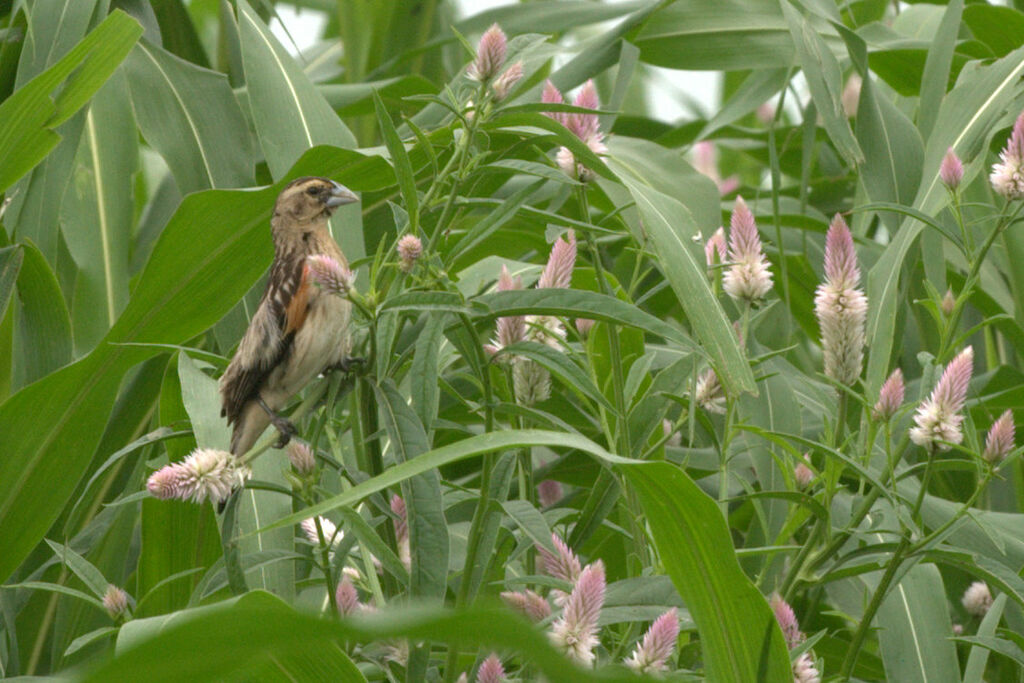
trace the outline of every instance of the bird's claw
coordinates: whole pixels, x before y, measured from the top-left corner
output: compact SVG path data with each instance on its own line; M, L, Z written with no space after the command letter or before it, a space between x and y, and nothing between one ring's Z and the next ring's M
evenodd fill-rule
M292 422L286 419L280 417L272 423L279 433L279 437L273 447L280 449L286 447L293 436L297 434L297 430Z

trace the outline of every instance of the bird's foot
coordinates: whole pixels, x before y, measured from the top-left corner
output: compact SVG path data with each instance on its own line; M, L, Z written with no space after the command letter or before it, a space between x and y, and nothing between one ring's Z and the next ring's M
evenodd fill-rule
M328 370L339 370L347 374L352 372L358 368L364 366L367 362L365 358L348 356L335 363L328 367Z
M293 423L277 414L277 413L269 408L262 398L258 398L257 401L261 408L266 412L270 419L271 424L276 428L279 433L279 437L273 447L279 449L286 447L292 437L298 433L296 428Z

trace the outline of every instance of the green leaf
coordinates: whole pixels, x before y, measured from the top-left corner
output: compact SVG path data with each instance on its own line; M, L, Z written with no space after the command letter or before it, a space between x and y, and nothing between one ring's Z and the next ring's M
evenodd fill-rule
M282 654L307 651L307 647L326 648L340 641L371 643L390 639L437 640L466 646L508 649L521 654L548 680L570 683L637 681L632 673L604 672L599 674L576 667L563 655L555 651L543 634L506 609L482 608L456 612L439 608L411 608L343 621L332 621L301 614L268 594L256 591L231 604L225 604L179 613L171 623L163 619L132 638L131 646L120 643L132 630L141 631L141 624L133 621L122 627L115 658L91 668L84 681L101 682L144 679L148 681L215 680L260 670ZM331 652L332 670L326 674L330 680L365 681L358 669ZM315 680L321 677L309 675L298 680Z
M942 101L946 93L961 20L964 10L964 0L949 0L937 33L928 51L920 88L920 105L918 111L918 126L921 135L926 141L930 136Z
M628 175L622 174L623 180L636 201L654 250L661 258L660 265L687 317L689 323L711 357L711 363L726 391L732 395L748 391L757 393L752 372L739 347L736 336L721 306L711 291L703 262L694 257L692 236L698 232L690 212L675 200L653 188L631 179Z
M784 638L767 601L743 572L736 558L729 530L716 503L702 491L681 469L664 462L618 464L618 469L636 492L650 527L650 532L665 567L696 624L700 638L707 681L758 681L790 683L793 677Z
M96 597L102 599L107 590L109 583L95 566L69 547L47 539L47 543L53 551L59 561L70 569L93 593Z
M125 62L132 103L140 129L148 144L161 155L168 165L181 194L185 194L203 189L244 187L253 184L253 150L248 125L224 75L185 61L143 39L138 43Z
M115 10L58 62L21 87L0 105L0 190L5 190L44 158L60 139L53 130L83 106L110 76L142 34L141 25L122 11ZM54 99L50 99L63 82L64 87Z
M402 482L402 490L407 510L411 557L410 592L414 597L442 601L446 593L449 550L448 528L444 513L444 501L439 474L435 471L426 471ZM373 385L382 418L382 423L389 436L391 448L397 462L407 463L430 450L430 444L422 424L413 410L391 382Z
M1024 47L989 65L963 69L956 87L944 99L925 152L923 181L912 206L927 215L933 215L946 200L946 190L940 181L937 170L947 149L952 147L962 159L972 160L966 164L963 185L967 185L986 163L982 152L993 128L1018 93L1017 85L1024 70ZM869 273L867 292L870 305L867 328L868 346L871 350L866 377L867 395L876 395L889 370L890 356L894 345L900 275L907 253L924 227L920 222L907 218Z
M649 64L676 69L705 70L723 70L758 69L790 66L794 55L793 42L776 0L689 0L668 4L652 16L635 41L641 52L641 58Z
M798 61L805 76L814 102L834 145L846 161L853 166L865 160L851 129L843 107L841 98L843 86L842 73L838 60L819 33L814 29L810 21L793 8L790 0L786 0L781 3L783 13L789 26L796 49Z
M594 384L588 373L567 354L543 344L532 342L519 342L501 349L498 357L505 361L509 361L517 356L527 358L541 365L581 395L611 412L616 413L615 407Z
M985 670L989 657L989 649L982 646L973 646L971 650L964 668L962 683L983 683ZM1004 593L995 597L992 604L978 628L976 637L990 639L994 637L1006 605L1007 597Z
M441 346L444 338L443 334L446 320L446 316L442 314L426 314L423 329L416 341L412 365L410 369L410 388L412 406L428 435L437 416L440 390L438 380Z
M24 254L21 245L13 245L0 249L0 320L4 319L24 258Z
M377 119L379 123L382 135L391 157L399 187L405 202L405 207L409 217L409 226L408 231L412 234L416 234L419 223L419 209L414 172L404 144L396 131L394 124L376 90L373 95Z
M937 601L934 596L946 594L942 578L937 568L930 564L918 564L905 574L901 581L887 595L878 611L875 622L879 628L878 640L888 680L943 682L960 682L959 669L955 646L950 639L953 633L948 610L943 601Z
M76 351L80 354L90 351L113 325L128 300L129 263L134 222L133 182L138 158L138 139L124 75L117 72L97 93L88 109L71 179L60 209L60 222L64 240L78 269L71 308Z
M17 281L17 290L19 305L17 309L13 387L18 388L29 384L69 363L72 358L72 338L70 318L58 281L43 255L35 245L28 243L21 246L24 257Z
M251 110L256 131L273 178L280 179L306 150L318 144L330 144L345 147L355 147L355 139L300 68L245 0L237 2L239 32Z

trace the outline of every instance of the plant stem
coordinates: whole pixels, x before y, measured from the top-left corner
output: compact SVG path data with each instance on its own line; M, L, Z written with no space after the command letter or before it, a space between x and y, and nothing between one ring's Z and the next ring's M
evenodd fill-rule
M856 631L840 671L840 680L849 680L872 622L902 562L909 544L909 537L904 536L897 547L864 613Z
M327 539L324 533L320 516L317 515L313 517L315 523L320 546L322 566L330 605L332 610L332 615L336 616L338 612L336 598L336 584L330 559L330 551L331 545L334 539ZM307 501L308 506L312 501Z

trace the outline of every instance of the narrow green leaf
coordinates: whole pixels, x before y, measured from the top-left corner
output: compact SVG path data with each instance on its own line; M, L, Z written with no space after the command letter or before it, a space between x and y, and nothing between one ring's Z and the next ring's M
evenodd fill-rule
M946 594L938 568L930 564L918 564L908 571L884 599L874 621L879 628L878 640L888 680L960 683L960 677L955 645L950 639L953 633L948 610L944 602L935 600L935 596Z
M373 97L376 115L384 141L388 149L409 218L409 233L416 234L419 223L419 207L413 168L404 144L396 131L394 124L378 93L374 90Z
M24 254L20 245L12 245L0 249L0 320L4 319L19 272L24 259Z
M429 434L438 411L439 391L438 379L441 347L446 319L445 314L427 314L425 318L424 327L416 342L412 365L410 369L410 378L412 406L419 418L425 430Z
M503 348L499 351L499 357L506 361L519 356L527 358L541 365L581 395L611 412L616 413L615 407L595 385L588 374L567 354L543 344L532 342L519 342Z
M695 622L700 638L707 681L765 681L771 683L791 683L793 676L783 635L766 600L743 572L736 558L729 530L716 503L702 491L681 469L664 462L618 464L618 469L637 493L661 559Z
M100 571L90 562L69 547L47 539L46 541L60 562L73 572L93 593L96 597L102 599L109 584Z
M318 144L332 144L344 147L355 147L355 139L293 59L272 34L267 26L245 0L237 2L238 24L250 103L256 131L273 178L282 179L285 173L306 150Z
M502 507L511 519L533 540L535 544L544 548L553 553L557 552L552 541L552 532L543 515L528 500L507 500L502 503Z
M964 670L962 683L983 683L985 670L989 657L989 649L982 646L973 646L970 651ZM1004 593L995 597L992 604L978 628L976 637L983 638L993 638L995 634L1007 603L1007 597Z
M784 16L789 26L799 63L806 78L811 95L832 141L838 151L849 164L855 165L864 161L864 156L851 129L842 105L841 96L843 87L842 72L838 60L826 43L809 21L794 8L789 0L785 0L781 5Z
M918 110L918 128L922 137L927 141L930 136L949 83L949 77L964 7L964 0L950 0L947 4L941 23L928 51L921 83L920 104Z
M661 267L687 317L688 321L710 357L712 365L727 392L734 396L747 391L757 393L752 372L739 347L736 336L721 306L710 289L705 267L693 254L694 242L685 238L686 234L695 235L698 231L688 210L672 198L623 174L623 181L635 199L654 249L661 259Z
M72 358L72 336L70 318L58 281L42 253L35 245L28 243L21 246L24 258L17 280L17 292L20 305L17 309L13 387L20 388L41 378L70 362Z

